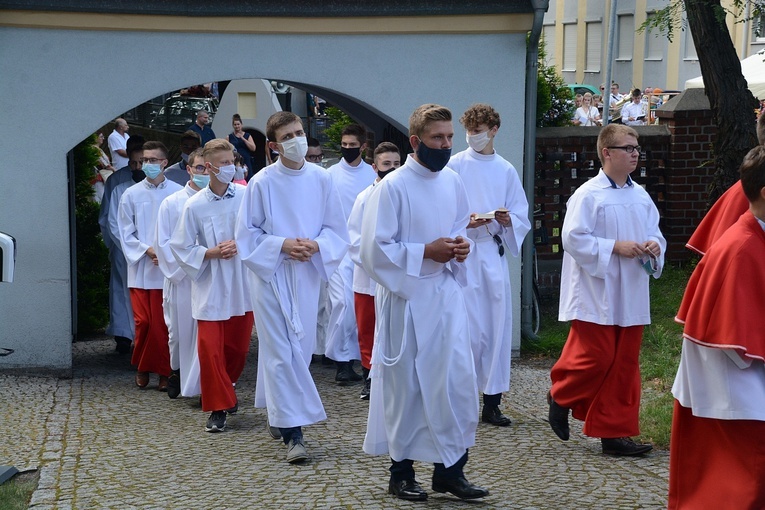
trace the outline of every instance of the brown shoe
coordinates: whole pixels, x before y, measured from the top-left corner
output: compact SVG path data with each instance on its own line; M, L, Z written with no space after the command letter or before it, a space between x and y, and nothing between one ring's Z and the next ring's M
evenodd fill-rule
M159 380L157 390L158 388L158 391L164 392L168 391L168 377L166 376L159 376Z
M149 384L150 375L148 372L144 372L138 371L135 376L135 384L140 388L144 388Z

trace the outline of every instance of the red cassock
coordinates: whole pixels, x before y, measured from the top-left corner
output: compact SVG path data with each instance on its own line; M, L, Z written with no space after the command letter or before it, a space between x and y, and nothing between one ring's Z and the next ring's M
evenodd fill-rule
M765 300L762 293L765 288L765 233L753 214L747 213L725 232L704 256L689 281L676 319L684 324L684 338L707 347L734 349L743 359L762 360L765 355ZM765 422L756 420L727 420L694 416L691 409L683 407L676 401L673 419L670 452L669 509L765 509Z
M714 347L735 349L740 355L765 361L765 300L762 295L765 290L765 233L754 215L748 212L729 228L702 259L690 278L677 315L678 322L684 323L684 337L702 345Z
M686 247L702 255L706 253L714 242L718 240L739 218L745 212L749 210L749 203L744 193L740 179L721 196L703 218L686 245Z

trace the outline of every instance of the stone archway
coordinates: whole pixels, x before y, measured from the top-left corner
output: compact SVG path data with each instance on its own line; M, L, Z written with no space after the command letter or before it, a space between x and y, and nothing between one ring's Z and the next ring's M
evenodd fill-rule
M13 235L18 241L18 263L15 283L0 287L0 339L17 353L0 361L0 369L31 369L67 374L71 368L71 286L66 154L77 143L121 113L165 91L197 83L264 75L287 83L308 84L362 106L403 129L413 108L430 101L449 106L457 116L474 101L491 102L504 116L503 133L496 148L518 168L522 168L526 38L532 22L530 2L490 2L482 12L459 6L445 7L445 15L428 16L428 2L392 2L383 13L368 13L369 7L358 6L357 17L347 17L347 6L323 7L325 2L303 2L289 9L277 2L261 2L256 9L270 9L270 14L221 17L220 13L237 13L233 1L208 7L221 10L214 15L174 16L175 11L158 12L152 3L141 4L143 15L119 11L120 7L105 7L110 13L88 12L87 1L74 12L50 12L32 2L18 2L21 10L0 10L0 110L4 115L0 128L0 176L0 229ZM307 8L322 9L323 18L307 17ZM458 123L455 150L465 148Z

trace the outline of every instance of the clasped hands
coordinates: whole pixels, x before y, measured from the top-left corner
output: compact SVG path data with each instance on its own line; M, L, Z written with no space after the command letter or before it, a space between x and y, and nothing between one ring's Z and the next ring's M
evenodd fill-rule
M443 237L425 245L424 257L440 263L445 263L453 259L459 262L464 262L470 251L470 244L461 236L457 236L455 239Z
M286 238L282 246L281 251L287 255L290 259L302 262L308 261L313 255L319 251L319 246L316 241L305 238L296 238L294 239Z
M620 256L628 258L634 258L645 254L654 256L658 258L661 254L661 246L655 241L653 240L640 243L633 241L616 241L614 245L613 252Z

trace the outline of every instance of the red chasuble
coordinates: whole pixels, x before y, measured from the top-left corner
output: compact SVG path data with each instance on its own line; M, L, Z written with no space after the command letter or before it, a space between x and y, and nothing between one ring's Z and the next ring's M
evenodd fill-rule
M741 215L749 210L749 203L743 191L740 179L722 195L707 213L700 223L687 243L686 247L702 255L706 253L712 245L716 241L738 220Z
M737 222L726 231L704 256L689 280L676 320L685 325L683 337L702 345L710 347L735 349L741 358L765 360L765 303L763 292L765 288L765 233L754 215L748 212L741 216Z

